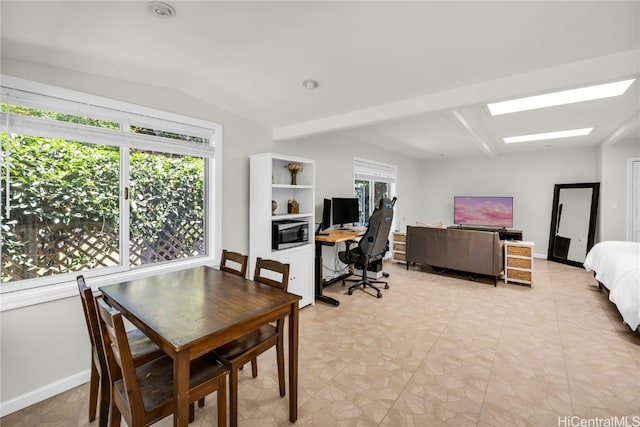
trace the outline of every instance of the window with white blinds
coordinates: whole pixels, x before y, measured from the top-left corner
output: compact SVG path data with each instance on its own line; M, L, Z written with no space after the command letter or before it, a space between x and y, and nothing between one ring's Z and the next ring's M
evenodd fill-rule
M220 195L217 176L222 129L218 124L28 81L3 77L0 89L0 131L2 147L0 154L1 239L0 256L2 261L0 293L71 281L77 274L98 277L114 274L126 275L131 271L150 267L177 268L186 262L211 262L219 245L215 244L220 218L216 213Z
M396 183L397 170L396 166L359 158L354 158L354 171L355 179L359 180L363 180L384 182L392 184Z
M378 204L381 198L387 198L391 199L396 196L396 192L397 170L396 166L360 158L354 158L354 185L355 195L359 201L359 222L367 225L369 217Z

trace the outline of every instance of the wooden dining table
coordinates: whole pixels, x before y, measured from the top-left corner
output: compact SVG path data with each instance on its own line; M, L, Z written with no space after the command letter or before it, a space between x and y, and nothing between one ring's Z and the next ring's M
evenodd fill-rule
M301 297L210 267L197 267L100 287L103 296L107 302L120 311L130 321L156 343L173 359L174 393L174 426L186 427L188 423L189 407L188 397L190 361L262 325L275 320L284 315L288 315L289 419L293 424L297 419L298 379L298 302Z

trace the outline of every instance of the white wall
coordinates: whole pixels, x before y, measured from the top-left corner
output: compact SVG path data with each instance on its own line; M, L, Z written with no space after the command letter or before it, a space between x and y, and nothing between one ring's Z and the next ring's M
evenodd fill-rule
M316 159L316 217L320 218L323 198L340 197L353 197L353 157L359 157L397 166L397 195L398 199L395 211L399 228L403 229L407 221L415 221L415 213L420 205L419 200L413 196L420 187L420 183L418 179L421 162L411 157L402 155L380 148L366 145L356 140L347 138L337 135L323 135L291 141L274 143L277 151Z
M2 416L74 386L89 381L88 372L91 354L87 330L79 299L69 298L0 313L0 355L0 387L2 391Z
M421 190L415 195L422 200L421 214L417 214L421 221L431 223L442 219L448 225L453 224L453 199L455 195L514 196L514 221L513 228L523 230L523 240L533 241L535 245L534 253L538 256L546 257L551 220L554 184L590 182L596 181L596 165L597 149L592 147L580 149L543 151L504 155L493 158L481 156L452 159L427 161L422 169Z
M628 236L628 207L627 164L629 158L640 158L640 138L633 138L620 141L610 146L604 147L600 155L602 159L600 172L602 179L600 191L599 224L599 241L612 240L627 240Z

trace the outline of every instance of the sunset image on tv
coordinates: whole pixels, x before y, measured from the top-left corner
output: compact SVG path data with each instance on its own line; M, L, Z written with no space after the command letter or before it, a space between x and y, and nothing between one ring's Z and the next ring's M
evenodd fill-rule
M472 225L502 227L512 227L513 223L513 197L464 197L456 196L454 199L454 223L460 225Z

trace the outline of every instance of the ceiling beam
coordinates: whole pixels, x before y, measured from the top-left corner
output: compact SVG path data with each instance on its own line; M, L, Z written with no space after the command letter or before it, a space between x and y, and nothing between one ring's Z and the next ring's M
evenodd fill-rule
M452 110L451 113L456 120L462 125L465 130L470 136L475 145L479 147L488 157L495 158L496 156L495 152L491 149L484 139L483 139L469 122L469 121L461 111L457 110Z
M640 127L640 110L638 110L630 116L607 137L603 142L603 146L610 146L622 139L623 135L629 131L634 129Z
M573 88L592 83L606 81L637 74L637 64L640 50L633 50L599 57L485 82L460 87L431 94L378 105L371 107L280 127L273 128L272 136L275 141L282 141L370 125L423 114L447 111L473 105L569 88Z

